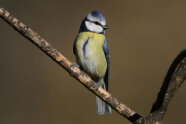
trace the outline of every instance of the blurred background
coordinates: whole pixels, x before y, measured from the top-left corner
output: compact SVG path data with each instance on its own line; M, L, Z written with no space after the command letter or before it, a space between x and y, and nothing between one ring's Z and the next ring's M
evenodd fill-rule
M119 0L115 1L107 0L96 0L92 1L84 0L14 0L0 0L0 4L28 26L38 33L48 41L71 61L75 62L75 58L72 51L73 43L79 29L82 20L91 10L98 10L103 13L110 28L107 31L106 36L110 50L111 60L110 92L121 101L126 104L139 114L144 115L148 114L160 88L163 80L170 65L173 60L182 49L186 48L186 0L133 0ZM113 114L99 117L96 113L95 95L91 93L74 79L63 69L21 35L14 30L4 21L0 19L0 106L0 123L3 124L87 124L130 124L130 122L113 111ZM183 123L186 121L185 114L186 106L186 85L184 84L179 90L171 102L163 122L168 124Z

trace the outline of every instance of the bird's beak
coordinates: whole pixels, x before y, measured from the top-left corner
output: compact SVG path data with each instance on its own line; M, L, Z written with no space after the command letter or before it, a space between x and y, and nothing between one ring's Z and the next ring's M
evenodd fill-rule
M109 26L105 25L103 27L105 30L109 28L107 27Z

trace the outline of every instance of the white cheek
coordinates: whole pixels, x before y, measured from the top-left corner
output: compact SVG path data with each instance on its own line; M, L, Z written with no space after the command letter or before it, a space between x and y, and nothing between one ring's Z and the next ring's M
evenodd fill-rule
M93 32L99 33L103 32L103 27L99 25L94 24L93 22L85 21L85 26L86 24L87 29Z

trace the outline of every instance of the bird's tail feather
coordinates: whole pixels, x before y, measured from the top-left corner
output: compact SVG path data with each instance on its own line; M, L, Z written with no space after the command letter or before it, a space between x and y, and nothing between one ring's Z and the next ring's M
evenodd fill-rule
M111 108L108 104L104 102L98 97L96 97L96 111L98 115L101 115L108 114L112 113ZM104 84L105 83L98 82L101 84L97 84L102 86L102 88L106 89L106 88Z

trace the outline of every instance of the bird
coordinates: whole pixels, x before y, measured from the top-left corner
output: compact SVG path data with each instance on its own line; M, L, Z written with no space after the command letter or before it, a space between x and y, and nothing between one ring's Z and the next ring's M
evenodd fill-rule
M95 10L91 12L82 20L79 31L74 41L73 50L74 55L75 55L78 66L93 79L96 83L96 87L101 87L108 91L109 84L110 70L110 58L108 46L105 36L106 30L109 28L106 24L106 20L102 13L96 10ZM112 113L111 108L107 103L103 102L100 98L96 96L96 111L98 115L103 115Z

